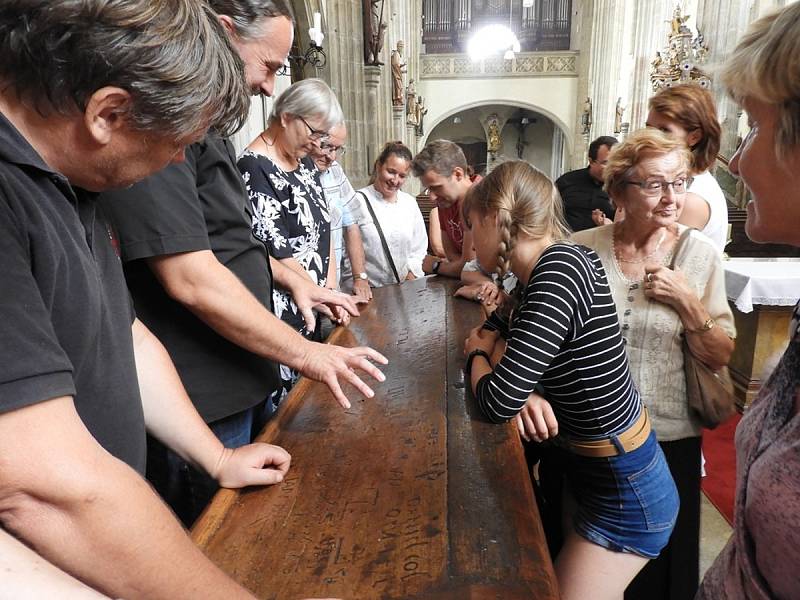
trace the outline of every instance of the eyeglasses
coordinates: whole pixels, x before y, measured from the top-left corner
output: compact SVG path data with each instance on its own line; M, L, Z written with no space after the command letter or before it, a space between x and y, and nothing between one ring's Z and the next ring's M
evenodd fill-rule
M297 115L297 118L301 120L306 126L309 130L309 133L312 140L322 142L327 141L331 135L327 132L322 130L318 130L310 126L308 122L301 116Z
M346 151L346 147L343 145L336 146L328 142L321 142L319 146L321 151L326 153L332 156L341 156L345 155Z
M672 188L673 193L678 194L684 194L693 181L693 177L679 177L672 181L665 181L653 179L649 179L644 181L625 181L626 184L639 186L645 195L654 197L662 194L666 194L668 188Z

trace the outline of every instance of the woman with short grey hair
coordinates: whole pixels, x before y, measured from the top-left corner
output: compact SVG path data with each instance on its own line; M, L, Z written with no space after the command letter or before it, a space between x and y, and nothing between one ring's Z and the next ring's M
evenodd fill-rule
M251 143L237 163L244 179L253 214L252 226L255 237L265 244L271 256L320 286L335 286L335 262L331 258L330 213L319 178L319 172L309 154L314 147L328 139L330 129L344 120L342 110L334 93L323 80L307 79L293 84L277 98L265 130ZM309 339L320 340L319 319L314 330L307 330L303 316L287 290L275 286L273 293L274 313ZM297 372L281 365L283 388L273 400L277 403L297 379ZM348 318L339 312L339 318Z

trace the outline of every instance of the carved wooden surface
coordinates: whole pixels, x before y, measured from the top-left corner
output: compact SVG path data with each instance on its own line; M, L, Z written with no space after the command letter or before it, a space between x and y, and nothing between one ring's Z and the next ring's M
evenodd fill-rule
M476 599L557 598L556 584L518 438L511 425L495 426L480 418L471 395L465 398L462 347L469 330L481 320L477 305L452 297L453 283L436 279L425 279L375 290L375 298L348 329L338 328L328 342L348 346L368 344L389 357L385 383L375 385L375 398L354 401L351 410L340 409L325 386L302 379L259 438L285 447L292 455L292 466L286 480L277 486L240 491L222 490L192 530L193 538L221 568L263 599L330 597L353 599L386 598ZM358 395L350 387L344 390L353 401Z

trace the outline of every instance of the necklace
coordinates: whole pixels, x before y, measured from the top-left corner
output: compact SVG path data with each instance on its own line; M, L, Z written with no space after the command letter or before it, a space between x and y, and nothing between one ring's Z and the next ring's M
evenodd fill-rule
M653 251L641 258L633 259L626 259L621 256L616 247L616 230L612 238L612 243L614 256L619 262L631 264L640 264L645 262L652 258L659 250L666 236L666 230L662 230L661 235Z

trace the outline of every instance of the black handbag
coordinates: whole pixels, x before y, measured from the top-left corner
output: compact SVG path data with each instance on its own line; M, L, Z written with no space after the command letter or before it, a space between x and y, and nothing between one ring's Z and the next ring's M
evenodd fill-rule
M690 411L697 418L705 428L713 429L733 415L736 411L736 405L733 385L728 368L724 366L718 371L713 371L709 366L693 355L684 335L682 346L684 357L684 367L687 398ZM676 244L672 260L669 266L674 269L679 254L689 236L691 229L687 229L681 236Z

